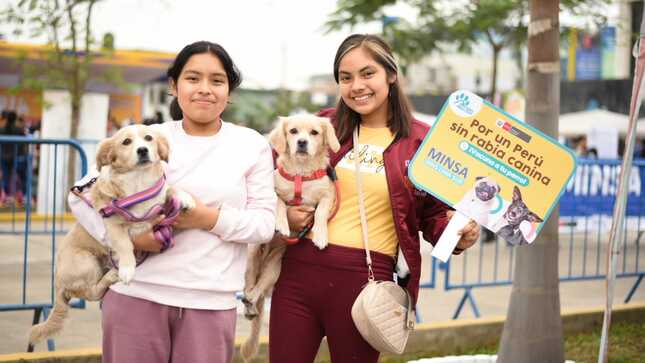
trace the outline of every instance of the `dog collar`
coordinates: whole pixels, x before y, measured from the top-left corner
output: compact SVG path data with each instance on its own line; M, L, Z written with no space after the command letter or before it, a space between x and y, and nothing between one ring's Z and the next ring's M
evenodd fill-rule
M281 176L290 181L296 181L299 177L301 181L310 181L319 179L325 176L327 176L327 171L324 169L319 169L315 171L311 174L306 176L298 175L293 175L289 174L281 167L279 167L278 170Z
M311 181L319 179L324 177L328 175L327 170L323 169L319 169L310 174L306 176L298 175L292 175L288 173L281 167L279 167L278 170L281 176L285 178L286 180L294 182L294 198L286 204L293 206L297 206L302 204L302 183L305 181Z

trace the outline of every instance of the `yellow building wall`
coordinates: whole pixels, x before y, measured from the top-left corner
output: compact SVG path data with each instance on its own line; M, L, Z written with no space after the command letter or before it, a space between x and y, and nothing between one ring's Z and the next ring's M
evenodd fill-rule
M8 109L17 111L18 115L24 117L30 121L40 121L42 117L42 112L43 108L42 101L42 93L39 91L21 91L15 94L11 93L8 88L0 88L0 109ZM110 94L109 105L109 109L110 115L119 123L126 119L130 119L138 123L142 121L142 100L139 95L119 94Z
M0 88L0 108L14 110L21 116L25 117L27 120L34 121L40 120L42 116L42 94L38 91L21 91L15 94L11 93L8 88Z
M140 123L142 119L142 102L141 97L137 95L121 94L110 94L109 107L110 117L112 117L120 124L126 119L130 119L137 123Z

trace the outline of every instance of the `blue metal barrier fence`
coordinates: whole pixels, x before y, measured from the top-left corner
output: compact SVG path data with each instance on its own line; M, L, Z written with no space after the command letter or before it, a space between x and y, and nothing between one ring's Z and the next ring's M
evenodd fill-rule
M620 167L620 160L580 160L575 177L571 179L560 201L559 252L559 274L561 282L604 279L606 275L606 252ZM433 258L431 270L431 282L421 287L434 287L437 270L444 270L444 290L463 289L464 293L453 315L453 319L458 319L466 303L470 303L473 313L477 318L481 315L472 292L476 288L509 285L513 283L514 247L497 237L492 243L479 243L469 249L461 256L451 258L446 265ZM645 224L645 160L641 159L634 161L630 182L626 218L623 228L622 253L617 271L617 278L635 278L635 282L623 302L628 303L638 288L645 275L645 256L640 255L640 246ZM518 248L530 248L530 246L522 246Z
M34 310L33 325L47 318L54 296L54 259L57 236L67 231L64 216L67 192L67 166L73 149L72 162L77 164L75 180L87 173L87 154L96 148L97 140L77 141L0 136L0 159L2 163L2 200L5 204L0 207L0 233L3 243L1 266L6 265L20 271L12 271L16 276L16 293L0 297L0 311L21 310ZM559 230L560 248L559 261L560 281L605 279L606 243L609 232L620 166L619 160L581 160L576 175L570 182L560 201L560 225ZM444 290L462 289L464 292L452 317L457 319L468 302L477 318L480 314L472 289L513 284L514 248L499 238L490 243L479 243L445 265L432 258L429 280L421 284L420 288L436 288L439 271L444 271ZM645 189L645 160L635 160L631 176L626 219L623 229L622 253L617 278L635 277L635 282L624 301L629 302L645 275L645 258L640 253L640 243L644 231ZM37 276L48 275L49 286L30 289L29 278L30 267ZM85 301L75 301L74 307L84 308ZM48 349L54 350L54 341L48 340ZM30 256L31 251L39 249L38 257Z
M54 294L54 262L57 235L64 231L63 224L67 192L67 166L71 157L77 165L75 178L87 173L87 157L80 144L72 140L45 139L11 136L0 136L0 160L2 164L2 175L0 233L2 237L2 257L0 267L7 273L0 302L0 311L34 310L33 325L46 318L53 304ZM78 308L85 308L85 302L77 299L71 306ZM54 340L48 340L48 350L54 350ZM15 274L15 279L8 278ZM34 348L29 346L28 352Z

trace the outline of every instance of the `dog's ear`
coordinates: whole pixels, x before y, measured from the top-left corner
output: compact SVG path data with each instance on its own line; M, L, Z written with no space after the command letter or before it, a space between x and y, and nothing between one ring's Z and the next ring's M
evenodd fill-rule
M108 165L114 160L113 145L113 138L109 138L102 141L99 145L98 150L96 156L96 162L98 171L100 171L103 166Z
M325 140L330 149L334 152L338 152L340 145L333 126L331 123L329 118L321 118L322 122L322 128L323 126Z
M170 161L169 160L169 145L168 141L165 136L164 137L161 133L157 133L156 137L157 145L157 149L160 159L166 162Z
M514 186L513 189L513 195L512 199L514 202L522 199L521 193L518 187L516 186Z
M497 191L498 195L501 191L501 186L500 188L499 184L496 184Z
M287 146L286 135L285 131L286 123L285 118L280 117L276 126L269 135L269 142L274 149L278 154L285 154Z
M544 222L543 221L539 216L534 213L529 211L529 212L527 215L527 220L531 222L538 223Z

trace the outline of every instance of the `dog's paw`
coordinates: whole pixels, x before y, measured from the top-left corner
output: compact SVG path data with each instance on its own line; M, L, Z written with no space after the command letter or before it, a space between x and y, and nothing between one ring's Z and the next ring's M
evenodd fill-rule
M314 223L314 224L312 228L312 240L315 246L322 250L322 249L326 248L328 243L327 228L323 227L322 227L318 224Z
M288 223L289 222L283 222L277 221L276 226L276 230L282 235L287 237L290 236L291 231L290 230Z
M127 266L120 266L119 268L118 275L120 280L127 285L131 282L134 277L135 273L135 267Z
M181 207L184 210L188 210L196 208L196 204L193 197L189 194L181 190L176 190L175 193L175 197L179 200Z
M106 273L104 277L107 282L111 284L113 284L119 281L120 279L119 272L115 269L113 268Z
M322 250L323 249L327 247L328 243L326 236L316 233L314 233L312 240L315 246Z

